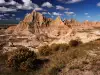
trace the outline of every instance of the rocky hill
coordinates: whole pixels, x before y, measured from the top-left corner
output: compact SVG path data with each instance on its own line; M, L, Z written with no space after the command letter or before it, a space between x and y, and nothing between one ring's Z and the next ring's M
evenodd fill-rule
M76 19L66 20L62 21L64 20L60 20L62 19L58 16L54 21L53 19L44 17L41 13L34 11L32 11L32 13L27 14L24 19L24 20L19 23L16 27L15 29L14 27L14 31L13 34L23 34L27 35L30 34L28 35L33 34L39 34L44 33L42 34L47 33L50 35L53 33L51 32L55 32L53 34L55 33L56 36L58 32L59 34L61 32L61 34L63 29L65 32L65 33L68 32L69 29L79 30L82 29L80 30L87 29L93 29L95 27L100 27L100 22L93 22L85 21L81 23L75 20ZM8 30L9 32L9 27ZM60 29L61 31L59 31ZM54 29L55 28L57 29Z
M80 38L81 40L85 42L90 42L88 41L94 40L98 38L100 38L99 34L93 30L95 29L93 28L99 28L100 26L100 22L93 22L85 21L82 23L79 22L74 19L69 20L65 20L63 21L59 16L54 20L50 18L47 18L40 13L35 11L30 12L32 13L27 14L23 20L24 21L21 21L18 25L13 27L9 27L6 31L6 33L11 33L11 35L19 35L15 38L19 37L20 38L25 38L24 40L20 40L23 42L19 43L21 42L18 42L14 44L19 44L28 46L32 45L33 47L33 45L37 46L43 44L41 45L45 44L60 43L67 43L72 39ZM27 40L30 40L28 43Z
M67 33L69 29L70 28L66 25L64 23L61 19L62 18L58 17L54 20L53 19L44 17L43 15L38 12L33 11L32 13L26 15L23 21L20 22L16 27L15 29L14 27L14 31L13 34L22 34L26 35L35 34L36 35L45 34L51 37L52 36L53 37L57 36L61 34L62 35ZM8 28L8 32L10 30L12 30Z

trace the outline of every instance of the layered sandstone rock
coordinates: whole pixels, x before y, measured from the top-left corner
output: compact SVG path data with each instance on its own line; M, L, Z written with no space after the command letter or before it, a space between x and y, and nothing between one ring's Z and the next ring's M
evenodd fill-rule
M59 42L60 43L66 43L72 39L74 39L78 37L82 39L86 42L86 41L90 41L97 38L95 34L91 35L88 39L88 34L91 34L86 32L85 31L89 29L93 29L95 27L100 27L100 22L92 22L86 21L82 23L79 22L74 19L68 20L61 21L63 20L58 16L54 21L53 19L44 17L41 13L34 11L32 11L32 13L27 14L24 19L24 20L20 22L17 26L12 28L12 27L7 29L8 33L9 31L13 34L22 36L22 37L20 38L25 38L27 35L27 39L23 40L21 41L23 42L18 42L17 44L30 46L31 44L32 46L43 45L45 43L47 44ZM78 31L84 31L83 34L80 32ZM28 43L27 40L30 40ZM18 37L17 39L19 40ZM25 35L23 36L21 35ZM91 37L93 38L90 38Z
M43 15L38 12L34 11L32 11L32 13L26 15L23 21L22 21L18 24L14 30L14 32L12 33L16 34L20 34L29 35L33 34L37 36L38 34L38 36L42 34L44 34L49 37L54 37L62 35L67 34L67 33L69 29L70 28L66 25L64 23L61 19L62 18L58 17L54 20L50 19L52 18L47 18L43 16Z
M33 34L40 34L43 30L44 32L44 28L49 26L51 21L52 21L52 19L44 17L43 15L38 12L34 11L32 11L32 13L26 15L23 21L20 22L17 26L14 31L14 34L26 34L24 35Z
M52 33L55 37L62 36L68 33L69 29L70 28L66 25L64 23L59 16L54 20L52 21L50 25L51 25L51 35Z
M51 24L54 26L63 26L64 24L59 15L54 21L53 20Z
M59 16L54 20L53 19L44 17L41 13L34 11L32 11L32 13L27 14L24 19L24 20L19 23L16 27L11 27L7 29L7 33L8 32L12 33L13 31L13 34L23 34L27 35L34 34L38 35L40 34L44 34L44 33L49 36L57 36L61 34L61 35L67 33L69 29L76 30L76 31L79 30L83 30L92 29L96 27L100 27L100 22L93 22L85 21L82 23L79 22L74 19L68 20L64 20L63 22Z
M15 28L17 27L15 26L11 26L8 28L7 29L5 32L9 34L13 33Z
M32 13L27 14L24 19L23 21L28 23L35 22L39 22L37 23L42 24L43 20L43 15L41 13L34 11L32 11Z

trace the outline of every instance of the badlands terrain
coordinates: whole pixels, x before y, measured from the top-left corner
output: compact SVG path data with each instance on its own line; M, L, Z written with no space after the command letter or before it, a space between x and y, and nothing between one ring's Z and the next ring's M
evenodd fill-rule
M16 26L12 26L5 30L5 34L0 36L6 36L6 35L10 37L6 39L9 40L9 43L13 43L13 45L22 45L27 47L31 46L35 48L42 45L56 43L67 43L71 40L74 39L78 39L76 38L83 40L81 41L85 43L91 41L92 41L99 38L100 32L99 34L100 30L99 32L100 24L100 22L93 22L85 21L82 23L79 22L73 19L69 20L64 20L64 21L58 16L54 21L53 19L44 17L41 13L33 11L32 13L26 15L23 21L22 21ZM10 41L11 40L13 41Z
M0 61L1 59L0 66L0 75L45 75L100 75L100 22L88 22L90 21L79 22L73 19L69 20L62 20L59 16L54 20L51 18L47 18L40 13L35 11L30 12L32 13L27 14L23 20L17 25L15 25L11 26L6 29L2 29L1 27L0 34ZM24 57L20 58L19 57L23 56L22 54L24 54L27 50L28 48L29 52L31 51L36 54L37 58L36 59L34 54L34 61L33 60L33 57L28 57L32 59L32 60L29 61L32 61L31 66L34 64L35 65L31 68L29 68L29 64L25 64L26 60L30 63L27 58L27 57L23 60ZM21 59L20 65L18 62L16 67L17 71L13 69L14 70L11 69L13 64L14 69L16 65L15 63L20 61L18 60ZM14 51L18 50L17 51L23 50L21 54L21 55ZM24 67L22 63L22 62L24 62ZM10 65L10 67L8 66L6 65ZM16 59L15 57L16 55ZM20 66L20 70L19 68Z

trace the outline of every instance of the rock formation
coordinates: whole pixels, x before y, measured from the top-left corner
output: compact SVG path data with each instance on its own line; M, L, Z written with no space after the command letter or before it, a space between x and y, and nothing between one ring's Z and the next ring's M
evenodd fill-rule
M13 32L13 34L21 34L28 35L33 34L37 35L46 33L45 34L52 37L53 36L57 36L61 34L61 35L67 33L69 29L79 30L92 29L95 27L100 27L100 22L93 22L85 21L82 23L79 22L74 19L68 20L64 20L63 22L59 16L54 20L53 19L44 17L41 13L34 11L31 12L33 13L30 13L25 16L24 20L20 22L17 26L13 28L11 27L6 30L9 32Z
M66 34L68 32L69 28L68 26L64 24L64 22L60 19L62 18L58 17L54 20L53 19L44 17L41 13L34 11L32 11L32 13L26 15L23 21L22 21L18 24L14 30L13 34L18 34L22 35L20 34L29 35L34 34L35 35L39 35L44 34L48 36L49 37L54 37Z
M87 36L91 33L86 33L84 31L92 29L96 27L100 27L100 22L92 22L86 21L82 23L79 22L74 19L68 20L64 20L64 21L58 16L54 21L53 19L44 17L41 13L34 11L32 11L32 13L27 14L24 19L24 20L19 23L16 27L11 27L6 30L6 32L12 33L12 34L16 35L20 36L18 35L23 36L20 38L25 38L25 40L21 40L25 42L22 43L25 45L27 44L27 46L34 45L39 45L45 43L57 43L55 42L63 43L63 42L65 43L69 41L74 38L74 39L78 37L84 40L85 42L90 41L93 39L99 38L94 35L96 34L91 35L93 34L90 35L93 37L89 38L91 37L88 38ZM83 31L84 33L80 33L79 31ZM26 40L27 37L27 40L32 40L28 42Z
M9 34L12 34L13 33L15 28L17 27L15 26L12 26L8 27L8 28L5 32Z

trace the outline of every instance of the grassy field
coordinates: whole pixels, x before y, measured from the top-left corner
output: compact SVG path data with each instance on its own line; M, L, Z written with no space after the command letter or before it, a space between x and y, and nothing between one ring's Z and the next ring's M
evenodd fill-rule
M22 71L18 70L18 71L13 70L7 66L7 59L8 59L7 55L1 54L0 55L0 75L77 75L77 73L83 73L80 75L85 75L85 72L88 71L89 71L90 75L93 75L90 73L93 73L97 75L99 75L98 73L100 70L100 40L98 39L99 40L89 42L89 43L84 44L80 44L76 46L64 44L54 44L51 46L47 46L40 48L39 47L40 52L42 52L41 49L42 51L43 49L43 53L38 53L37 56L37 58L35 62L34 62L36 66L34 68L27 71ZM1 51L0 53L2 53L2 49ZM45 54L45 52L47 53L49 54Z

